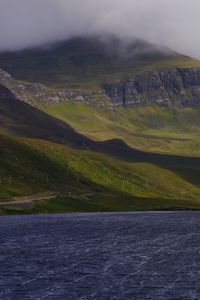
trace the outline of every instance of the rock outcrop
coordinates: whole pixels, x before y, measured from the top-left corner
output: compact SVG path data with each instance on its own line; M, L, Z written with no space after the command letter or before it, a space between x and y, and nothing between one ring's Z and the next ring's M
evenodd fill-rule
M133 106L154 104L166 107L180 106L181 107L200 107L200 68L169 68L156 71L150 71L139 74L127 80L115 83L104 83L103 87L110 98L114 106L135 107Z
M89 105L94 105L98 107L106 106L110 109L114 109L115 107L122 106L127 108L132 107L148 105L157 105L165 107L200 107L200 68L167 68L156 71L148 71L135 75L127 80L115 82L104 82L101 87L90 90L81 90L69 89L68 87L62 88L51 88L42 84L23 82L16 80L6 72L0 69L0 83L7 87L17 98L37 107L39 103L47 105L54 103L60 103L64 101L69 101L83 103Z
M55 89L49 88L42 84L36 83L22 82L14 79L11 75L4 71L5 70L0 69L0 83L7 87L8 88L14 93L16 97L23 100L28 103L33 104L34 101L38 101L44 104L58 103L63 101L69 97L67 96L71 93L67 90L63 89Z
M83 91L71 89L67 87L65 88L56 88L48 87L43 84L37 83L24 82L14 79L11 75L4 71L5 70L0 69L0 84L5 86L14 93L17 98L22 100L29 104L37 106L40 103L47 105L54 103L60 103L64 101L71 101L75 103L83 103L89 105L97 104L99 106L104 106L105 101L109 102L109 98L103 89L100 88L98 89L87 91Z

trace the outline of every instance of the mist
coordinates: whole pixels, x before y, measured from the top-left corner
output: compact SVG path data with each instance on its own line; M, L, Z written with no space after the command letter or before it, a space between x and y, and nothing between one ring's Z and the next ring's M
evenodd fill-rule
M154 43L165 46L182 53L198 58L200 58L200 36L198 32L200 25L199 10L200 12L200 0L192 0L184 2L183 0L0 0L0 51L10 50L9 51L44 45L50 43L67 39L72 37L99 34L103 35L110 34L114 35L126 41L138 38Z

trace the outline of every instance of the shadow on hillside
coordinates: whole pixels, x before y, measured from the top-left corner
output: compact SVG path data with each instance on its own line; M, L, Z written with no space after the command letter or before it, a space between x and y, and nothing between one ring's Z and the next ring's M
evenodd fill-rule
M186 180L200 187L200 158L196 157L185 157L173 155L150 153L137 150L130 147L121 140L111 140L103 142L95 142L88 138L78 133L66 123L51 116L26 103L19 100L6 88L0 84L0 129L11 134L28 137L46 140L67 145L76 149L89 150L105 154L129 162L144 162L154 164L166 169L174 171L176 173Z
M172 155L155 153L146 152L137 150L130 147L125 143L121 140L110 140L102 143L102 152L106 154L114 156L121 160L124 160L130 162L144 162L154 164L165 169L170 170L174 172L186 180L197 186L200 186L200 157L192 157Z

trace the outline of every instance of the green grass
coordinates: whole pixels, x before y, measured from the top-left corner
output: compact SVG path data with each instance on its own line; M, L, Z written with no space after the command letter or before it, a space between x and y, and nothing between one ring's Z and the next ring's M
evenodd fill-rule
M184 108L175 108L171 109L154 106L149 106L126 109L120 108L110 111L106 102L104 108L98 108L98 105L87 105L66 100L60 103L46 105L31 96L30 91L27 101L40 110L67 123L66 126L52 119L31 107L21 102L15 103L15 109L11 110L10 106L14 107L13 100L1 104L3 111L2 116L4 125L8 125L8 130L19 131L20 130L26 133L39 136L50 136L56 131L55 135L62 134L63 138L69 141L74 137L75 142L75 134L67 128L67 124L83 135L88 137L94 140L101 141L115 138L124 140L129 146L145 151L175 153L182 155L200 155L200 137L199 133L200 127L200 109ZM38 128L33 131L30 119ZM20 125L15 123L21 121L17 117L18 114L23 117ZM92 102L99 102L95 95ZM17 89L13 87L14 93ZM7 117L11 119L8 123ZM54 140L57 138L52 136ZM64 126L66 129L64 133ZM76 134L76 141L78 137Z
M200 127L200 109L195 109L187 108L183 109L175 108L170 110L166 108L152 106L129 109L119 108L112 112L105 110L99 110L82 104L65 101L59 104L53 104L49 105L39 104L39 108L49 114L58 118L71 125L78 132L92 139L100 141L106 140L114 138L123 139L129 146L146 151L171 153L200 156L200 137L199 133Z
M159 157L154 163L142 162L127 162L102 154L84 150L76 150L60 145L45 141L21 138L20 140L12 139L5 136L0 136L0 199L5 200L18 196L18 197L42 192L55 191L62 193L70 193L71 196L63 197L53 200L37 201L32 209L15 208L1 208L1 214L12 213L39 213L93 211L120 211L177 208L190 208L196 209L199 207L200 189L198 182L199 175L198 165L192 164L188 166L181 162L176 162L172 168L165 165L159 164Z
M20 142L15 139L12 139L2 135L0 135L0 199L4 200L8 198L23 196L46 191L76 191L74 192L88 190L87 181L82 184L77 184L77 174L71 170L67 163L64 165L52 156L48 156L43 152L38 149L36 149L29 143L25 141Z
M140 162L128 162L116 159L109 156L88 151L80 151L53 144L49 145L49 143L39 143L35 140L35 146L40 148L47 155L51 157L52 155L63 164L67 163L70 169L83 176L89 180L94 182L98 185L105 186L119 192L125 192L137 196L152 197L165 195L165 196L174 198L179 196L182 192L185 198L195 198L199 197L200 185L195 183L199 181L195 179L189 181L185 179L185 173L193 171L191 178L196 171L198 176L198 167L195 163L188 163L188 166L184 165L183 166L181 161L177 163L175 158L172 168L162 165L159 161L159 157L154 159L154 163ZM176 168L178 168L180 172L176 173ZM165 156L161 159L165 160Z
M159 157L157 165L145 162L136 162L134 163L122 161L109 157L103 154L100 154L89 151L74 150L58 145L47 142L37 141L32 145L42 152L48 157L57 161L63 165L68 165L68 166L72 172L77 173L85 178L89 181L101 186L103 186L113 190L121 192L123 191L130 194L148 197L158 195L165 195L169 197L179 197L182 191L185 197L196 198L199 194L199 186L195 184L196 180L192 183L188 182L184 180L185 168L187 173L187 167L183 165L178 175L175 171L175 167L181 168L181 161L177 165L173 162L174 169L167 169L159 165ZM192 171L198 170L198 166L192 165L192 163L188 166Z

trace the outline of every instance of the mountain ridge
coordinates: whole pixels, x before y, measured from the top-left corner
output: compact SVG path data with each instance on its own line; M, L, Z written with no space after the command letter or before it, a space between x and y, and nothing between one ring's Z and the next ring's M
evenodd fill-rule
M0 67L9 73L17 79L33 82L38 82L46 84L49 86L62 86L66 85L76 86L81 85L89 88L97 84L106 78L118 78L122 79L136 72L157 68L171 66L179 66L199 64L199 62L195 60L162 47L144 42L146 41L136 40L127 44L113 37L104 38L95 36L93 37L79 37L53 45L42 48L37 48L13 52L0 53Z

